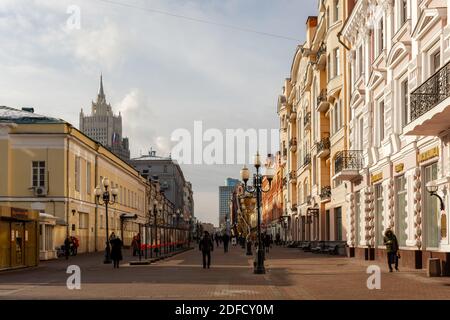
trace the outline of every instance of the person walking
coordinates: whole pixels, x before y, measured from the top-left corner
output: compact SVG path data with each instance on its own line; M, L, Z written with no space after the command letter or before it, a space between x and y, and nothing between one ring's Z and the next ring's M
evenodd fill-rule
M226 233L225 233L222 238L223 238L224 252L225 253L229 252L228 251L229 239L230 239L228 234Z
M280 240L281 238L280 233L277 233L276 236L276 245L279 246L280 244Z
M399 253L398 252L399 247L397 239L395 235L392 230L388 228L385 233L384 239L384 243L386 246L387 254L387 258L388 262L389 272L393 272L392 265L394 262L395 268L398 272L399 271L398 266Z
M203 236L199 243L199 250L202 251L203 266L204 270L206 268L210 269L211 259L211 253L214 249L214 245L212 240L208 232L206 231L205 231Z
M218 233L216 233L214 239L215 237L215 241L218 248L219 246L219 237Z
M64 242L64 251L66 259L67 260L69 259L70 253L71 241L69 237L66 237L65 241Z
M265 252L268 253L269 253L269 249L271 244L270 242L270 238L269 234L266 233L264 239Z
M120 238L118 237L116 237L110 241L111 247L111 258L113 261L113 267L115 268L119 268L119 262L123 259L122 252L122 246L123 244Z
M132 243L131 242L132 251L132 255L135 256L136 256L137 248L137 237L135 236L133 236Z

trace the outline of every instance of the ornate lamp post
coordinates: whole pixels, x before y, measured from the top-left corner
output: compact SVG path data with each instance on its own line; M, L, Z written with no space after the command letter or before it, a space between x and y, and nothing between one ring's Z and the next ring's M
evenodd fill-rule
M443 200L442 197L437 194L438 188L438 186L435 181L431 181L426 184L426 188L430 195L430 196L434 196L438 198L440 202L440 210L443 211L445 210L445 205Z
M116 201L117 196L118 192L117 188L112 188L109 190L110 183L108 178L106 177L102 180L102 184L104 191L99 187L97 186L94 191L96 198L97 204L105 206L106 228L106 239L105 256L104 263L107 264L111 263L110 252L109 231L109 227L108 206L113 205Z
M244 181L244 190L255 195L257 203L257 239L258 237L257 259L254 270L255 274L265 274L264 259L264 251L262 247L261 228L261 202L262 192L266 192L270 191L272 181L274 174L274 169L269 162L266 165L266 172L264 176L260 173L261 162L259 152L255 156L254 161L254 165L256 169L256 174L253 175L253 186L248 186L247 183L249 179L250 175L249 169L245 166L241 169L240 174L242 181ZM263 177L266 177L269 182L269 187L266 191L262 189L262 183Z

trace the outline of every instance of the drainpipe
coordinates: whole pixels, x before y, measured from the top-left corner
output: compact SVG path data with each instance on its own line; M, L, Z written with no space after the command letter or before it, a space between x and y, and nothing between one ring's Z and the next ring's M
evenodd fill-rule
M97 244L98 240L98 205L96 200L95 205L95 220L94 239L94 251L97 252L98 250ZM98 183L98 153L95 154L94 173L95 178L94 180L95 188L97 187ZM98 150L98 145L96 145L96 150Z
M70 149L70 139L72 128L69 124L68 126L67 139L66 161L67 166L66 171L66 239L69 235L69 217L70 219L69 212L69 201L70 197L69 192L69 167L70 159L69 161Z

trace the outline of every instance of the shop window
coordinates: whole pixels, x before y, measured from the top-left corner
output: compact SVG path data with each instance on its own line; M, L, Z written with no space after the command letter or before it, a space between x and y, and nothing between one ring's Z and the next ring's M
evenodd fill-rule
M438 219L440 215L439 208L439 201L436 197L432 196L427 192L425 187L428 182L432 181L437 179L437 162L428 166L424 167L424 178L423 183L422 190L424 190L424 215L426 231L425 240L426 238L426 244L425 244L427 248L437 248L439 243L439 236Z
M336 241L341 241L343 237L342 236L342 208L340 207L334 208L336 226L335 227L336 233L335 235Z
M396 231L398 242L400 246L406 246L407 234L406 235L407 224L406 220L407 216L407 209L406 211L407 203L406 204L407 195L406 180L405 176L400 176L395 178L395 190L396 194L395 199L396 226Z

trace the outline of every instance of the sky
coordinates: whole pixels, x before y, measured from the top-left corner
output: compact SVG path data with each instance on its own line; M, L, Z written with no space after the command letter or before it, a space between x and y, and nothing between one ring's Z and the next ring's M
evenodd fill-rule
M184 129L193 134L195 121L202 121L203 130L217 129L225 134L225 129L278 129L276 103L285 79L289 74L296 47L304 41L306 19L317 12L317 0L51 0L0 0L0 104L16 108L34 107L36 113L61 118L78 127L81 107L87 114L98 92L100 72L102 73L107 100L116 113L121 112L123 119L123 135L130 138L131 155L136 157L153 149L163 156L169 156L177 142L170 139L174 131ZM218 224L218 188L229 177L238 177L241 164L207 164L181 164L185 176L193 185L196 217L202 221ZM270 149L278 149L276 142Z

